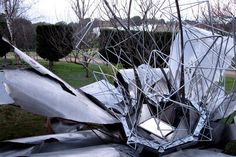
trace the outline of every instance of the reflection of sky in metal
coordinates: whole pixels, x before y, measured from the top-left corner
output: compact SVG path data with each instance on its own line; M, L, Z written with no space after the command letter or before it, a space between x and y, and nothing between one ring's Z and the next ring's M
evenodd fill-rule
M160 137L163 138L169 134L173 131L174 131L174 127L173 127L166 123L161 120L160 120L157 118L151 118L146 121L140 124L139 126L144 129L154 134L155 135Z

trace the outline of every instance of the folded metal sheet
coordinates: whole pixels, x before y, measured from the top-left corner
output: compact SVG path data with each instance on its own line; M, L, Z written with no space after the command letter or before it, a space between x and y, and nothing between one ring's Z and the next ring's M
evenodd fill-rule
M166 155L162 156L165 157L233 157L230 155L228 155L221 152L221 150L213 149L199 150L201 149L185 149L187 150L182 150Z
M143 104L140 116L139 123L140 124L146 121L151 118L151 113L150 112L147 104Z
M55 134L64 133L73 133L78 131L79 130L83 130L83 127L87 125L85 124L76 122L68 120L55 118L51 118L50 121L51 125L50 126L53 131Z
M236 124L229 124L231 125L227 125L225 128L223 136L224 138L221 140L232 141L236 141L236 130L235 132L236 128Z
M231 115L232 113L236 111L236 100L230 100L233 98L230 98L226 99L226 100L221 103L223 104L216 106L218 107L216 111L214 113L211 118L213 119L211 120L217 120L222 118L223 117L227 117Z
M9 43L7 40L3 39L4 41L8 43L13 47L14 51L20 58L31 66L37 73L31 71L23 70L5 70L1 75L1 80L4 80L0 86L0 90L3 91L4 89L2 85L3 84L9 95L4 94L7 92L5 92L0 96L3 97L1 104L10 104L14 103L29 111L35 113L50 117L58 117L76 121L89 123L108 124L117 123L117 120L111 115L101 108L99 107L83 94L72 87L57 76L30 57Z
M27 145L21 144L4 143L3 143L1 143L5 145L5 147L1 147L0 150L0 156L5 157L10 157L29 156L33 150L34 148L34 146Z
M138 67L138 74L140 79L143 86L146 85L147 82L150 86L155 83L162 78L163 78L163 74L160 68L153 68L146 64L143 64ZM133 69L120 69L119 72L127 83L131 83L135 78ZM164 68L164 70L167 74L169 72L168 68Z
M21 60L25 61L27 63L34 69L40 73L44 75L48 75L57 80L63 84L64 84L66 88L67 88L76 95L77 94L79 94L77 90L72 87L67 83L61 79L53 73L43 66L36 61L32 58L12 45L12 46L14 49L14 53L19 56ZM8 42L7 40L6 42Z
M9 142L27 144L40 144L44 142L44 141L51 140L57 141L61 143L72 143L76 144L81 147L103 144L104 144L104 140L106 142L110 142L114 140L112 137L112 135L108 135L108 133L104 133L98 130L83 130L85 131L80 131L72 133L65 133L46 135L38 136L22 138L9 140L3 141L5 142Z
M226 36L222 36L218 34L199 28L187 25L188 26L183 27L184 49L184 56L185 80L190 79L187 77L199 74L212 79L213 77L213 81L218 81L220 76L224 72L223 68L225 69L229 67L232 59L234 55L234 43L233 38ZM171 50L169 62L170 71L174 78L174 83L178 88L178 84L176 84L180 78L179 75L180 75L179 71L180 69L179 65L180 63L181 53L179 44L180 40L178 33L171 47ZM216 73L211 72L216 68ZM195 71L196 68L199 71ZM207 89L203 90L206 91Z
M150 88L150 87L161 79L164 78L164 75L160 69L161 68L153 68L149 65L145 64L141 64L143 65L140 65L137 69L139 76L139 78L143 87L144 91L145 91ZM167 68L163 68L163 69L167 74L168 70Z
M114 106L116 104L120 103L123 99L122 95L121 95L115 87L107 81L105 80L101 80L96 82L95 82L91 84L81 87L80 89L88 94L92 95L93 96L108 107L108 108Z
M5 70L4 72L5 82L9 91L9 95L15 102L15 104L20 106L24 109L30 112L42 115L49 117L58 117L75 121L89 123L108 124L112 124L118 122L115 118L107 112L98 106L81 93L79 91L74 94L63 89L59 83L52 79L28 70Z
M148 97L155 102L157 102L161 99L164 97L160 97L160 95L169 94L165 79L164 80L164 76L160 68L153 68L150 66L146 64L141 64L143 65L138 66L137 70L140 81L142 85L142 90L145 94ZM128 85L128 90L132 100L132 105L136 104L136 100L137 90L137 86L135 80L134 74L134 70L132 69L120 69L119 72L122 76L124 80ZM164 68L165 73L168 73L168 68Z
M5 83L3 82L5 81L4 72L0 72L0 94L1 92L0 97L0 105L11 104L15 103L14 102L14 100L8 95Z
M80 131L73 133L54 134L31 137L22 138L4 141L0 143L0 156L4 156L8 157L15 156L43 156L47 155L52 156L70 156L68 155L77 156L96 156L96 155L100 156L102 155L107 156L108 154L103 153L108 153L112 156L134 156L134 150L128 147L121 145L110 144L108 145L102 145L104 144L116 142L116 138L113 138L113 134L98 130L83 130L85 131ZM96 149L100 147L102 149Z
M228 36L223 36L206 30L191 26L184 26L183 29L184 51L185 92L186 98L192 102L205 102L208 106L208 110L210 114L214 112L222 103L225 97L224 87L220 85L221 79L223 78L223 74L226 69L231 66L231 61L234 55L234 39ZM180 41L180 36L178 33L171 47L171 50L169 62L170 77L172 81L173 86L177 89L179 89L180 76L181 50L179 45Z
M159 137L164 138L172 132L173 132L175 128L161 120L157 118L151 118L147 120L140 124L139 123L139 127L140 127L146 130Z
M171 148L192 142L194 143L202 138L205 134L204 128L209 128L208 124L209 116L225 102L227 97L222 82L222 77L225 69L227 69L231 64L232 57L234 56L233 47L233 39L229 37L224 37L220 35L212 33L208 31L190 26L183 27L184 41L184 48L183 52L185 56L184 59L184 90L185 88L184 100L179 100L178 96L181 96L180 83L181 64L182 53L180 47L180 39L178 33L173 42L169 59L168 68L170 69L164 69L171 84L170 89L167 88L167 81L160 69L154 68L147 64L143 64L135 69L138 75L139 76L135 76L134 69L124 69L118 70L122 77L118 77L125 81L118 82L118 88L123 89L123 94L127 99L126 104L131 106L141 113L141 119L143 115L148 114L148 112L139 108L143 97L150 99L144 103L149 103L154 107L156 112L152 112L152 118L150 118L139 125L143 130L135 130L131 124L136 120L129 118L121 119L128 140L128 144L134 143L148 146L161 152L167 149ZM150 140L149 141L144 130L165 140L166 142ZM207 140L211 140L211 137L206 136ZM138 81L142 84L140 86ZM162 122L168 122L168 124Z
M28 156L43 157L47 156L48 157L54 157L56 156L61 157L71 157L73 156L78 157L76 156L83 157L89 157L93 156L98 157L138 157L138 155L139 154L135 153L135 150L131 148L124 145L116 144L97 145L91 146L83 146L76 144L66 144L54 141L55 142L47 143L41 143L37 145L31 145L15 143L2 143L0 144L5 144L5 146L1 146L0 149L0 156L8 157L19 156Z
M97 157L134 157L138 156L133 149L123 145L113 144L107 144L109 145L104 145L87 147L74 149L59 151L42 153L32 154L29 156L36 157L46 157L44 156L51 157L56 157L54 156L61 157L70 157L74 156L85 157L92 157L90 156Z

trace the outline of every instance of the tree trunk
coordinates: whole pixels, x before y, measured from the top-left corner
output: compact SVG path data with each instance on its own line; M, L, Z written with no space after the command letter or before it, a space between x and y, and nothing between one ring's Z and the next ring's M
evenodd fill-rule
M15 17L13 15L14 12L15 14L16 10L11 10L15 8L11 8L9 5L12 3L10 1L6 0L3 1L3 2L5 13L4 11L6 18L5 16L7 27L9 32L11 44L14 44L12 45L16 46L15 38L14 35L15 37L13 30L13 24ZM15 54L16 65L19 65L21 62L19 57ZM17 2L16 0L15 2Z
M51 72L53 65L53 61L50 61L49 59L49 63L48 67Z
M6 54L3 58L3 67L6 67L7 65L7 59Z
M83 64L86 71L86 78L90 77L89 76L89 58L85 55L83 55L83 59L82 64Z
M86 78L89 78L90 77L89 72L89 63L85 63L86 74Z

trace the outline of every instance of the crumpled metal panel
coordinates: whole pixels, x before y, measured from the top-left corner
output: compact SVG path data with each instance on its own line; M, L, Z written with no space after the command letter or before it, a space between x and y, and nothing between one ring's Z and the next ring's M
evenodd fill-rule
M108 133L104 133L98 130L83 130L85 131L80 131L72 133L66 133L54 134L37 136L31 137L21 138L9 140L3 141L5 142L9 142L27 144L40 144L47 140L52 140L57 141L61 143L72 143L77 144L78 148L80 146L88 146L101 144L105 143L102 141L111 142L116 139L112 138L112 135L108 135Z
M232 141L236 141L236 130L235 132L236 128L236 124L229 124L231 125L226 125L223 136L223 139L221 140Z
M103 124L110 124L117 123L117 120L111 115L104 110L99 107L85 96L78 92L74 95L71 93L66 91L62 88L60 84L49 78L40 75L34 72L26 70L5 70L4 73L6 82L5 82L8 87L10 96L15 102L15 104L20 106L24 109L31 112L49 117L58 117L75 121L81 122Z
M139 77L141 81L142 85L146 85L147 83L151 86L152 85L162 78L163 78L163 74L159 68L153 68L146 64L139 65L137 69ZM127 83L131 83L135 78L134 74L134 70L132 69L120 69L119 71L123 77L124 79ZM167 74L169 70L168 68L164 68L164 70ZM147 80L148 78L148 82Z
M188 25L183 27L184 53L184 61L185 83L185 90L186 96L190 101L195 102L204 102L207 106L209 113L214 113L217 108L221 105L225 97L225 93L224 88L220 83L222 80L225 69L231 66L231 61L234 55L234 43L233 38L227 36L223 36L206 30L191 26ZM177 90L179 88L180 76L180 61L181 55L179 34L178 33L171 47L171 51L170 55L169 64L172 83Z
M68 84L46 68L40 64L32 58L12 45L14 49L14 53L19 56L21 60L25 61L27 63L34 69L40 73L44 75L48 75L52 77L53 78L54 78L66 86L66 88L67 88L76 95L77 94L79 94L76 89L75 89ZM4 41L8 42L7 40Z
M43 153L31 154L32 157L46 157L44 156L51 157L56 157L54 156L61 157L92 157L90 156L99 157L135 157L139 156L135 153L135 151L128 147L123 145L111 144L106 145L94 146L89 147L67 150L52 152Z
M0 94L1 92L0 97L0 105L11 104L15 103L14 102L14 100L8 95L7 90L9 89L6 89L6 86L4 82L5 78L4 77L4 72L0 72Z
M105 80L102 80L95 82L91 84L81 87L80 89L88 94L92 95L93 96L101 102L107 106L107 108L112 107L117 104L121 102L123 99L122 95L120 94L119 93L117 89L111 84L107 81Z
M220 118L224 117L227 117L231 115L232 113L236 111L236 100L232 100L232 99L230 96L229 98L222 102L223 103L219 105L217 109L214 113L212 117L211 116L212 120L222 119Z
M97 145L95 146L84 146L73 144L66 144L54 141L55 142L49 143L44 143L44 142L37 145L31 145L16 143L1 143L6 145L4 146L6 147L0 147L0 156L8 157L17 156L28 156L43 157L47 156L48 157L56 157L54 156L63 157L71 157L73 156L78 157L76 156L83 157L89 157L93 156L98 157L138 157L139 155L132 149L124 145L116 144Z
M21 144L17 144L17 146L15 145L5 146L7 147L2 150L0 148L0 156L5 157L10 157L23 156L27 156L31 153L34 148L34 146L29 146L25 145L27 146Z
M4 85L8 95L10 96L3 95L2 104L9 104L13 102L18 105L30 112L43 115L49 117L58 117L75 121L88 123L107 124L111 124L119 122L115 118L106 111L98 106L88 98L81 92L75 89L61 79L57 76L30 57L12 45L5 39L2 39L13 47L14 51L20 58L31 66L36 72L25 70L6 70L2 73L0 79ZM0 84L0 89L3 90L3 86ZM5 94L6 92L2 92Z
M117 137L110 133L99 130L83 130L85 131L80 131L73 133L69 133L46 135L16 139L4 141L0 143L0 156L46 156L77 156L107 156L107 155L120 157L121 156L138 156L135 154L135 150L123 145L113 144L104 145L104 144L117 142Z
M166 155L162 156L165 157L233 157L230 155L224 154L220 151L222 150L212 149L201 150L199 149L185 149L187 150L182 150Z
M161 69L151 67L148 62L132 69L122 69L118 71L121 76L117 75L118 90L127 101L122 103L127 106L128 110L125 118L120 118L128 139L127 144L139 144L148 146L161 152L174 147L189 143L194 143L200 140L210 141L212 137L211 134L210 119L215 112L223 103L227 103L227 98L222 81L224 70L230 66L233 55L233 39L229 37L224 37L205 30L189 26L184 26L183 30L185 60L184 61L184 81L185 97L180 100L181 94L180 80L181 56L179 32L173 42L171 52L169 58L168 69L164 69L166 76L162 73ZM147 121L141 125L142 130L136 129L136 119L142 116L142 112L149 113L141 108L144 104L148 104L151 112L150 123ZM221 112L224 117L226 112ZM162 132L167 133L161 136ZM140 115L135 117L134 114ZM133 109L136 113L133 114ZM156 118L161 120L154 120ZM158 127L153 127L155 125Z

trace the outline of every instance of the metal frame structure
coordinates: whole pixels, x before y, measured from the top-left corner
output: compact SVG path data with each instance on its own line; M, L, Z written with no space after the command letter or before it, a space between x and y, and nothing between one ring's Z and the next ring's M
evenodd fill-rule
M124 25L112 10L108 2L104 0L105 4L110 11L114 18L121 25L115 30L125 30L130 38L135 39L137 47L141 47L141 52L137 48L137 53L125 54L121 44L128 42L127 38L122 39L122 41L116 41L115 45L107 46L107 51L113 54L121 61L128 63L131 67L128 69L121 69L111 63L103 55L102 57L112 69L113 74L106 74L100 67L100 71L94 72L94 76L97 82L83 87L79 89L75 89L31 58L4 39L3 40L11 46L16 54L23 60L31 66L32 70L2 70L0 74L1 83L0 88L3 93L1 96L1 105L14 103L31 112L54 118L55 117L75 122L75 126L71 130L78 133L80 137L76 134L71 138L78 144L87 145L77 139L88 133L75 129L84 125L94 125L94 127L88 131L89 136L92 140L88 143L87 153L92 150L98 150L93 147L88 146L102 144L94 139L97 137L100 139L109 141L109 145L98 147L108 152L121 153L120 149L115 149L116 145L110 143L120 143L113 139L125 140L126 144L138 150L147 147L155 151L162 153L172 148L181 147L186 144L192 144L203 141L211 141L214 139L212 122L226 117L232 114L236 110L235 101L235 95L233 89L226 91L225 86L224 72L229 68L236 70L232 65L232 60L236 52L235 30L233 35L226 36L216 33L219 31L210 26L211 30L205 30L194 26L181 23L181 11L188 9L194 6L203 4L206 1L187 4L179 5L177 0L175 4L168 2L168 6L161 5L159 11L164 14L168 14L178 25L174 24L173 27L170 52L169 56L162 52L154 40L155 49L150 50L144 45L136 35L141 34L141 39L143 39L142 33L146 32L153 41L151 30L145 29L149 26L143 26L141 30L135 28L138 32L132 33L130 26L129 28ZM67 134L61 135L57 135L51 135L35 138L12 140L7 142L30 143L40 143L46 139L51 138L58 138L60 142L69 142L60 138L69 136ZM18 155L28 155L34 152L35 149L27 147L27 151L20 151ZM130 150L127 146L118 146L129 150L124 152L128 156L136 156L134 150ZM107 130L106 126L120 124L123 126L117 130ZM138 65L134 64L133 58L138 56L142 63ZM67 153L75 153L72 149L76 147L74 147L66 146ZM157 58L162 58L166 66L162 67ZM54 93L52 95L44 94L47 90ZM76 153L86 151L80 147ZM0 153L4 154L4 150L0 149ZM124 130L124 137L120 130ZM18 150L13 150L16 155ZM175 13L174 8L178 8ZM108 48L113 48L113 52ZM148 54L148 58L143 57ZM30 83L31 88L27 87ZM123 57L120 53L124 53ZM84 39L82 38L79 43Z

